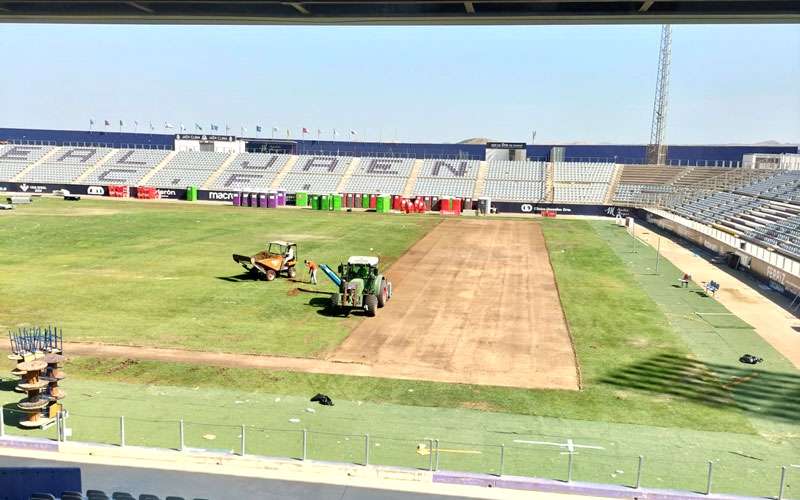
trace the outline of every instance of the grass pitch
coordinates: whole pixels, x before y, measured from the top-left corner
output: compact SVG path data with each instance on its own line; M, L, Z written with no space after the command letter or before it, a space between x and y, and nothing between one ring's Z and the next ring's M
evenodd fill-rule
M0 331L23 325L58 324L72 340L273 354L305 357L317 355L340 343L356 320L345 321L320 315L321 305L308 305L317 293L336 289L320 271L318 287L281 278L271 283L250 280L232 259L231 253L250 254L262 250L269 239L297 241L300 261L307 258L334 266L351 255L379 255L387 267L436 222L434 218L382 217L367 213L324 213L299 210L263 210L201 205L83 200L76 204L52 199L41 199L0 216L0 275L4 276ZM298 280L308 279L304 269L298 269Z
M646 455L645 485L704 490L706 459L715 461L715 491L765 496L776 495L780 466L795 461L799 454L800 374L782 356L714 300L702 296L694 285L688 291L674 286L681 272L663 259L656 274L654 250L644 246L633 247L629 234L607 221L542 220L542 224L563 305L575 343L583 379L583 391L531 390L283 372L272 372L116 359L72 358L66 383L76 439L115 443L118 415L126 415L130 444L176 446L175 420L182 417L193 424L186 430L192 446L236 450L239 429L219 422L247 424L250 453L297 456L299 424L311 430L311 458L359 461L365 431L383 448L373 452L373 462L425 468L428 459L415 451L429 437L441 438L450 448L481 452L444 454L441 468L497 473L497 446L507 445L506 473L562 478L566 458L560 451L518 443L514 440L563 441L567 439L604 448L576 456L576 479L630 484L638 454ZM324 343L305 350L310 330L282 343L262 337L258 346L306 353L321 352L346 334L348 324L317 315L304 298L296 309L289 308L291 284L218 280L238 273L228 253L258 248L273 230L252 227L280 214L276 225L306 236L315 253L332 252L329 261L364 249L339 250L332 234L348 229L362 235L361 222L376 224L362 245L395 241L396 251L379 253L396 256L436 222L433 218L318 213L287 210L263 214L214 207L98 202L70 206L49 200L32 208L45 213L0 217L0 267L17 296L4 294L0 315L2 325L58 321L61 309L73 324L64 333L103 339L106 320L118 326L127 323L113 314L145 314L148 308L130 308L119 291L120 307L108 312L90 299L117 290L167 290L140 283L143 278L111 278L84 273L79 290L66 292L51 286L70 284L71 268L110 270L133 259L129 272L144 273L145 264L133 250L149 255L160 275L187 281L180 295L147 298L150 304L173 301L173 313L159 316L192 332L198 328L185 305L216 299L202 286L234 286L259 305L261 297L283 313L229 318L241 331L268 330L280 334L297 316L341 329ZM144 318L146 328L138 327L147 342L172 345L239 350L210 337L197 344ZM331 395L338 405L307 413L307 398L318 391ZM735 361L742 352L756 352L766 360L754 369ZM169 262L180 250L205 249L182 257L179 274ZM107 234L124 232L120 227L139 228L127 241ZM10 410L17 394L0 391L0 398ZM123 336L125 329L111 329L116 341L144 342ZM161 242L144 236L163 224L157 233L171 238ZM73 209L86 215L67 219L55 212ZM243 380L252 381L247 391L228 389ZM63 238L59 243L39 231L42 226ZM403 242L391 238L387 231L402 230ZM194 276L204 268L206 264L210 278ZM75 240L72 248L62 241L69 234ZM241 245L240 233L249 234L250 241ZM121 226L130 217L139 225ZM101 254L110 260L90 259Z

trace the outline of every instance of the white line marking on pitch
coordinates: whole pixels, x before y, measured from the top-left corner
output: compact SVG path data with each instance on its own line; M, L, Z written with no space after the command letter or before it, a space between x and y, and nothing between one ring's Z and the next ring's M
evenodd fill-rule
M566 443L560 443L539 441L523 440L518 439L514 440L515 443L530 444L556 446L562 448L567 448L567 453L575 453L576 448L595 449L600 450L604 450L605 448L598 446L587 445L583 445L575 444L572 439L567 439Z

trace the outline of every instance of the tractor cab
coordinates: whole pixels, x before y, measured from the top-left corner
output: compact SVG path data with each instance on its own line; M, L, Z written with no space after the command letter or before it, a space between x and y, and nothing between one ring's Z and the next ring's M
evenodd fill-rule
M296 248L296 244L291 242L277 240L269 242L268 241L266 253L271 257L280 257L284 262L284 266L291 261L295 261L297 253Z
M340 275L347 281L351 281L354 279L360 279L366 282L377 276L379 272L378 270L379 258L374 256L353 256L348 259L347 264L340 264L338 271Z

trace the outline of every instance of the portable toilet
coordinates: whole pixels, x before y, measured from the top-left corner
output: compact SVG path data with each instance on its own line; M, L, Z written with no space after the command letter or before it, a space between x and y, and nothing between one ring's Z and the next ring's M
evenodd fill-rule
M334 194L332 195L331 196L331 210L337 211L342 209L342 195L340 194Z
M363 194L362 197L362 202L361 207L366 209L370 208L370 195L368 194Z
M453 198L451 201L451 210L456 214L460 214L462 210L462 199L460 198Z
M270 208L277 208L278 204L278 193L277 193L273 191L267 193L267 207Z
M369 208L372 209L376 209L377 207L377 195L373 194L369 194Z
M266 193L258 193L258 207L261 208L268 208L268 194Z
M331 199L329 195L320 195L320 210L326 211L330 210L331 203Z
M285 190L278 190L276 193L276 206L278 207L285 206L286 202L287 194Z
M491 198L486 197L479 198L477 203L478 205L477 210L480 215L489 215L491 208Z
M447 197L443 197L439 199L439 211L442 212L448 212L452 210L451 205L451 199Z
M197 201L198 191L197 192L197 187L193 186L189 186L188 188L187 186L186 197L187 201Z
M235 192L233 196L232 201L233 206L241 206L242 193L240 192Z
M362 205L362 195L359 193L354 193L353 196L353 200L352 207L355 208L363 208Z
M295 202L296 206L305 207L303 206L308 206L309 202L308 198L308 194L305 192L299 192L295 194Z
M311 203L310 204L311 208L315 210L319 210L321 201L319 195L313 194L311 196L310 194L310 199Z

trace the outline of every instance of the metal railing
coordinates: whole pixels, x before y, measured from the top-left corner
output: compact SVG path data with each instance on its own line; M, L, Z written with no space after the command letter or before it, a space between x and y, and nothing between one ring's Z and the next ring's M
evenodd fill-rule
M365 465L395 466L423 470L489 474L495 476L521 476L555 480L567 483L578 482L600 483L637 490L641 488L684 490L702 494L731 494L770 498L800 498L800 466L727 459L702 460L695 456L688 457L664 456L649 457L610 450L619 447L600 438L592 439L554 441L554 436L538 436L541 440L514 439L509 443L476 443L430 437L401 437L369 433L360 434L331 432L305 428L278 428L255 425L194 422L189 420L153 419L93 415L74 413L59 419L48 429L32 431L20 428L17 424L24 413L6 406L0 414L0 437L19 436L38 437L60 442L71 441L124 447L136 446L184 451L208 451L230 454Z

